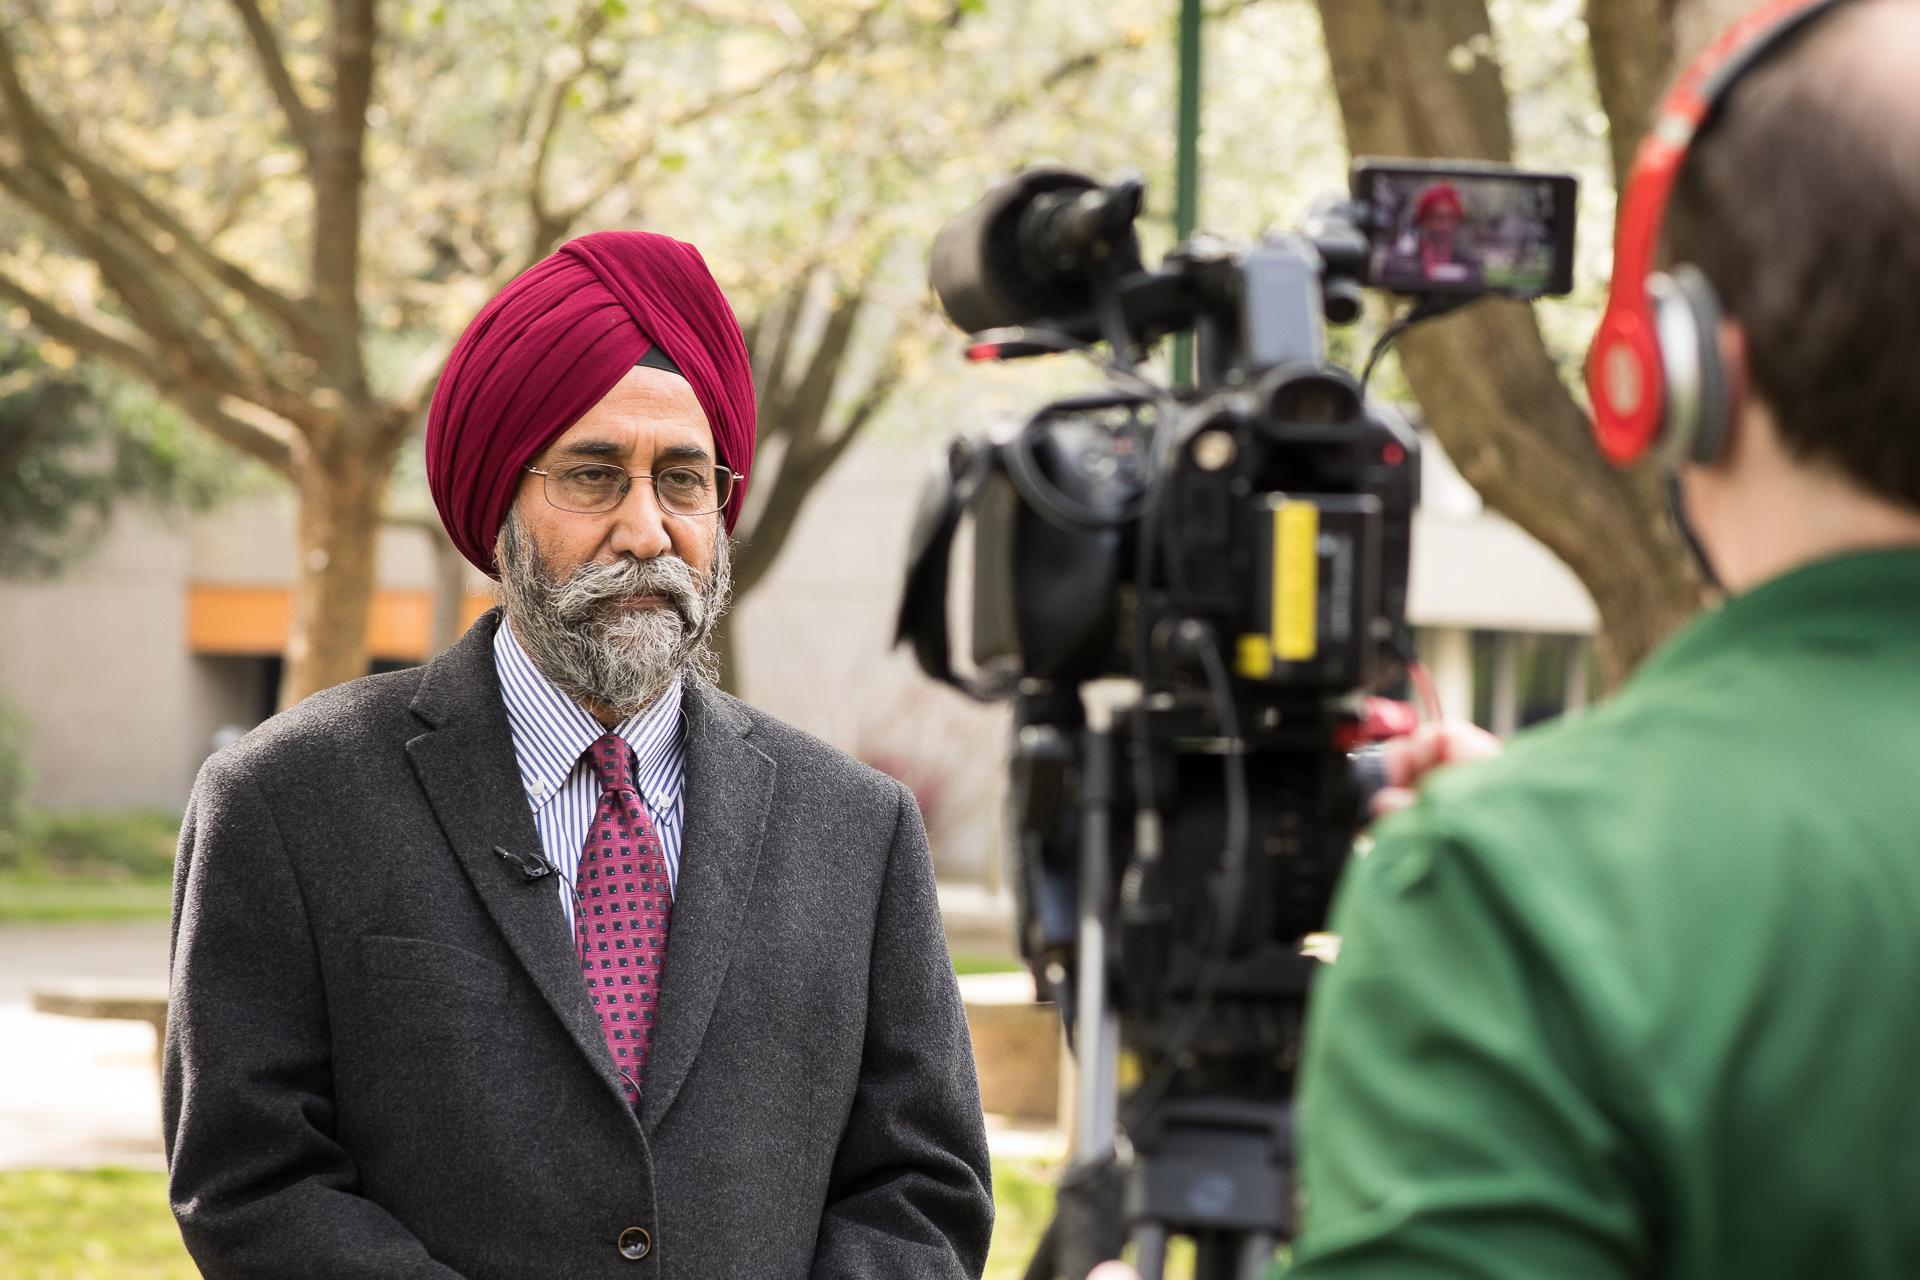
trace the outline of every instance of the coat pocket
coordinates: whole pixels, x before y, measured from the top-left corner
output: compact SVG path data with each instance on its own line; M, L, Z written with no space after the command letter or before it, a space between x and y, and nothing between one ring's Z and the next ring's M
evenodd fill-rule
M361 938L361 951L366 970L372 978L450 987L497 999L506 996L508 977L503 965L454 945L424 939L370 934Z

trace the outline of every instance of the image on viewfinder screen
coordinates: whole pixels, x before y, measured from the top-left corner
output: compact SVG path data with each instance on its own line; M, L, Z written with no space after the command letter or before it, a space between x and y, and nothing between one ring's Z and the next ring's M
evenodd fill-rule
M1558 291L1557 183L1547 177L1375 172L1368 193L1369 280L1380 287L1402 292L1497 292L1529 297Z

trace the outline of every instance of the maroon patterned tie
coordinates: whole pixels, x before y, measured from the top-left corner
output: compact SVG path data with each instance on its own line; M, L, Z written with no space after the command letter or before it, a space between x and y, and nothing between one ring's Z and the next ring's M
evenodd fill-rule
M634 782L632 752L620 737L610 732L596 741L586 754L603 787L580 860L577 883L576 942L585 981L613 1059L625 1081L629 1104L637 1105L645 1074L661 983L672 904L663 852Z

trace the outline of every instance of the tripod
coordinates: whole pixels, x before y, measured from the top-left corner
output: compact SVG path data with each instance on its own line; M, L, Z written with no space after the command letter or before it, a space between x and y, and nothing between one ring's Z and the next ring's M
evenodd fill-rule
M1135 1160L1127 1185L1126 1214L1141 1280L1162 1280L1170 1238L1183 1235L1195 1241L1195 1280L1263 1280L1272 1265L1276 1246L1291 1235L1291 1104L1284 1102L1256 1102L1224 1097L1193 1097L1168 1100L1131 1136Z
M1236 1079L1204 1078L1179 1066L1185 1049L1175 1049L1171 1069L1179 1090L1145 1090L1144 1108L1121 1134L1118 1105L1119 1020L1109 982L1115 825L1125 811L1120 766L1127 741L1114 722L1126 705L1109 690L1106 697L1088 697L1079 776L1077 970L1074 994L1074 1042L1079 1065L1073 1164L1062 1181L1059 1211L1026 1273L1028 1280L1080 1279L1095 1262L1115 1256L1130 1239L1143 1280L1162 1280L1170 1241L1183 1236L1194 1242L1197 1280L1263 1280L1279 1243L1291 1237L1293 1204L1290 1073ZM1309 960L1262 951L1239 976L1287 990L1292 1008L1304 994ZM1136 852L1155 833L1135 831Z

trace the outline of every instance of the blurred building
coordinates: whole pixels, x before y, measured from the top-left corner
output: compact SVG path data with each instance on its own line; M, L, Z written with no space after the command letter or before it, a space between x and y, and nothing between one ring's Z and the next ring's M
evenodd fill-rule
M121 515L95 553L53 583L0 582L0 694L26 717L31 803L48 808L181 808L199 765L217 742L250 728L273 712L288 629L291 504L275 493L186 521L133 512ZM431 552L424 534L396 529L381 535L379 584L369 636L376 670L417 662L427 654L433 601ZM488 607L483 595L462 603L469 618ZM102 744L110 744L111 764L102 760Z
M181 808L199 764L215 745L271 714L287 630L290 504L270 495L183 523L126 515L94 556L53 584L0 583L0 693L29 720L30 802L49 808ZM903 778L921 798L945 875L993 878L1005 719L1001 708L983 708L925 680L890 640L908 530L933 444L879 439L853 450L815 494L776 566L734 618L743 693L750 701ZM1582 587L1560 563L1512 525L1487 512L1437 449L1430 449L1417 531L1410 613L1446 710L1505 732L1586 701L1594 611ZM434 573L429 539L415 530L382 533L379 586L369 640L381 667L417 662L429 655ZM475 574L461 614L469 620L489 605L484 579Z

